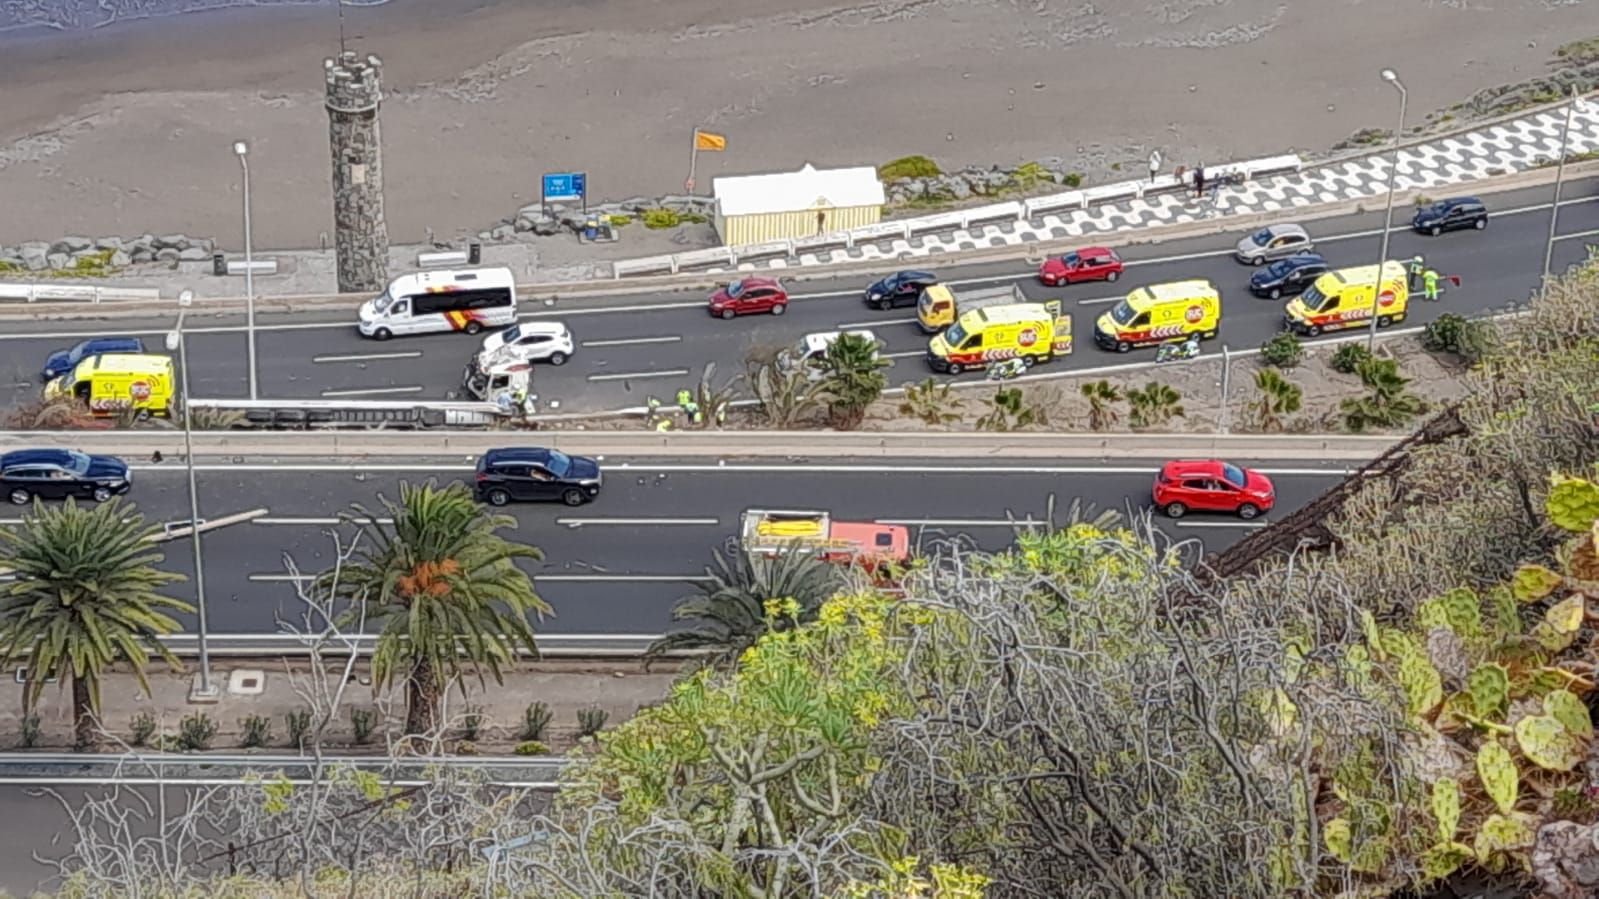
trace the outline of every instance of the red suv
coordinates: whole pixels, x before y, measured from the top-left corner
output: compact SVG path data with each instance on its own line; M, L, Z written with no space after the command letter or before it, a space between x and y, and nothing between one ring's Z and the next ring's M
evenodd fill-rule
M767 312L776 315L784 314L789 299L785 289L778 279L765 277L747 277L730 283L712 295L708 303L710 314L727 320L739 315Z
M1095 280L1114 281L1118 279L1124 268L1123 262L1114 250L1103 247L1089 247L1048 259L1042 264L1038 276L1043 285L1054 286Z
M1154 504L1169 517L1179 518L1191 511L1233 513L1244 519L1251 519L1272 509L1275 501L1274 487L1268 477L1258 472L1218 460L1180 460L1166 463L1153 486Z

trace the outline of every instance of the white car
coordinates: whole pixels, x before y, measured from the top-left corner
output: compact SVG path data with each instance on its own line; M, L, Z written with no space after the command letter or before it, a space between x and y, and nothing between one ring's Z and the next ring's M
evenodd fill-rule
M565 363L574 351L574 342L571 333L562 322L528 321L515 324L484 339L479 356L484 360L514 357L526 362L546 362L557 366Z
M801 365L805 366L809 379L818 381L822 376L821 365L827 354L829 346L843 334L849 334L863 339L870 343L881 346L871 330L857 329L858 330L822 332L807 334L795 345L784 351L778 358L779 365L787 371Z

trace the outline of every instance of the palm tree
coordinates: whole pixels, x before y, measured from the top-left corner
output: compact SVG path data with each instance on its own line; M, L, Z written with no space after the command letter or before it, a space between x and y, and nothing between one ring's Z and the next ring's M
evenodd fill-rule
M342 616L346 626L364 618L379 627L372 671L374 682L386 686L401 676L406 686L408 736L434 732L438 702L445 687L468 669L483 684L485 672L502 684L504 667L514 662L518 651L537 652L529 614L547 614L551 609L535 594L531 577L514 564L517 559L542 559L542 553L534 547L507 540L496 532L517 526L514 517L489 513L460 482L439 489L431 480L420 486L402 483L398 502L379 496L390 525L357 503L342 517L369 532L369 541L353 564L321 574L322 587L354 604Z
M192 605L164 594L162 589L184 577L155 567L165 559L151 539L160 532L130 505L119 499L85 508L69 499L64 506L49 509L37 501L23 528L0 528L0 564L15 578L0 595L0 641L4 646L0 665L25 657L30 678L25 691L25 708L31 711L48 679L68 677L71 683L76 747L89 750L99 744L96 724L100 707L100 683L103 673L117 662L127 663L148 695L145 663L152 653L179 671L182 664L157 638L181 629L170 613L194 611Z
M841 579L840 569L802 551L786 552L773 557L751 557L736 546L717 551L703 581L697 584L697 593L678 600L672 609L672 620L693 622L690 628L668 634L651 645L645 655L651 659L671 650L689 648L716 648L722 661L735 658L771 628L786 629L795 621L810 621L824 602L833 595ZM792 618L772 616L767 613L768 601L792 599L800 611Z
M1284 417L1299 411L1302 405L1302 390L1273 368L1258 369L1255 375L1255 385L1260 395L1250 404L1250 410L1253 414L1260 429L1268 432L1281 430Z
M1120 415L1111 405L1124 399L1121 391L1106 380L1082 384L1080 388L1082 395L1089 401L1089 427L1096 431L1103 430L1117 421Z
M880 397L886 386L886 378L882 371L892 363L879 354L880 344L857 334L843 333L831 342L822 361L822 390L826 395L834 426L847 429L857 427L865 415L867 408Z
M741 377L735 376L724 381L719 388L714 380L717 365L713 362L707 362L703 369L701 377L695 391L695 399L701 411L702 419L701 427L708 428L714 426L719 428L725 421L737 394L736 386Z
M751 366L748 380L767 424L778 429L787 429L806 419L821 406L819 384L811 380L803 369L784 370L775 360L768 360Z
M1399 374L1397 360L1373 357L1360 361L1356 370L1370 393L1361 397L1344 399L1340 406L1343 413L1346 427L1353 432L1359 433L1370 427L1395 427L1406 423L1425 410L1425 401L1405 389L1411 380Z
M1143 389L1129 389L1126 394L1130 409L1129 422L1133 428L1153 427L1164 424L1173 417L1183 417L1186 411L1180 404L1180 395L1173 387L1155 382L1148 382Z

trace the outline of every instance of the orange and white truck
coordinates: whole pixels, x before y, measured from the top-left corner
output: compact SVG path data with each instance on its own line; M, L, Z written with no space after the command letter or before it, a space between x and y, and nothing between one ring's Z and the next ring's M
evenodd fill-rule
M771 557L786 552L807 551L824 561L837 564L853 564L857 562L869 567L885 562L905 563L910 556L910 536L908 527L867 522L836 521L825 511L766 510L752 509L744 512L741 518L739 543L748 555Z

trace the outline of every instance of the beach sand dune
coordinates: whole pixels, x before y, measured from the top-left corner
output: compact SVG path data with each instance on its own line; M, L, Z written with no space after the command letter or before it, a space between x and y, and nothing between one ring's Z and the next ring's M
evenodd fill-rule
M396 0L344 10L348 46L383 57L388 94L383 119L390 235L397 242L475 232L536 198L542 171L586 170L595 199L677 192L687 172L689 139L696 125L728 136L728 152L700 156L700 188L715 174L882 162L912 152L931 155L947 168L1055 157L1089 175L1138 170L1153 148L1172 166L1325 146L1362 127L1392 127L1396 99L1376 75L1382 65L1398 68L1410 89L1413 118L1486 87L1537 75L1558 43L1599 33L1599 8L1581 0L1020 0L885 0L839 5L837 0L596 0ZM0 87L0 243L63 235L181 231L239 242L238 166L228 147L237 137L250 140L256 241L262 247L309 246L331 227L328 150L321 82L322 59L339 50L339 24L332 4L292 2L92 26L88 0L62 0L85 9L72 27L10 32Z

